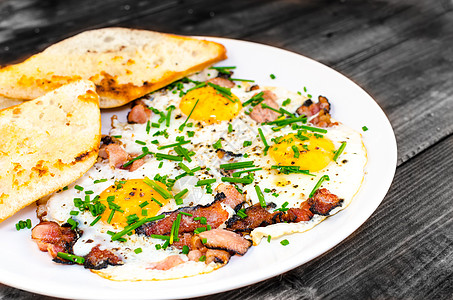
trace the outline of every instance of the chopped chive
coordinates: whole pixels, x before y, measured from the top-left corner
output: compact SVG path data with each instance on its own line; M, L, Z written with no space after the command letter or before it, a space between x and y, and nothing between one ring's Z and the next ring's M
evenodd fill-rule
M148 235L152 238L160 239L165 240L169 240L170 238L170 236L160 235L152 234Z
M262 130L261 128L258 128L258 131L262 141L265 147L264 150L264 155L267 155L267 152L269 148L269 146L266 140Z
M242 103L243 107L244 107L250 104L253 106L255 106L262 102L264 99L263 97L264 93L262 92L259 93L253 96L248 100Z
M233 130L232 124L230 122L228 125L228 133L231 133Z
M177 146L174 148L175 152L179 155L181 155L189 162L193 161L192 160L190 157L190 152L186 149L181 146Z
M309 98L312 98L312 95L311 94L307 94L308 99Z
M70 215L75 216L77 216L79 213L79 211L70 211Z
M66 190L68 190L68 186L64 186L66 187L63 187L63 191Z
M78 185L75 185L74 188L80 191L83 191L84 189L84 188Z
M276 77L274 74L270 74L270 78L273 79L277 78Z
M147 134L149 134L151 126L150 121L150 120L147 121L146 130Z
M206 256L204 255L202 255L199 259L200 262L202 262L206 261Z
M159 142L156 138L156 140L151 141L152 144L159 144Z
M32 226L31 219L27 219L26 222L26 227L29 229L31 229Z
M214 177L213 179L209 179L201 180L198 181L195 186L201 186L214 183L215 181L216 183L216 179Z
M347 143L346 142L342 142L341 146L339 148L335 153L335 154L333 158L333 159L335 162L344 150L346 146Z
M318 189L320 187L324 180L329 181L330 179L328 175L323 175L318 181L313 189L309 195L309 198L313 197L313 196Z
M286 239L283 240L279 243L284 246L285 246L289 245L289 241Z
M148 216L148 212L147 209L142 209L141 214L143 216Z
M142 149L143 153L140 155L132 159L124 164L123 165L122 167L126 167L132 164L133 162L138 160L144 157L149 154L148 148L144 147ZM144 150L146 151L143 151Z
M282 106L286 106L291 103L291 99L289 98L285 100L284 100L282 104Z
M163 165L163 161L162 160L159 164L158 168L160 168L158 169L162 168Z
M230 80L234 81L249 82L256 82L253 80L244 79L234 78L230 78Z
M175 199L181 199L188 191L188 190L186 187L185 189L181 191L174 196Z
M267 238L267 242L270 243L272 237L269 235Z
M145 201L140 204L139 205L140 208L143 208L149 204L149 202L147 201Z
M252 141L244 141L243 143L243 147L247 147L252 145Z
M142 248L137 248L133 251L137 254L138 254L142 252Z
M135 140L135 143L142 145L146 145L146 142L141 141L139 140Z
M183 170L190 175L193 175L194 174L189 167L187 167L184 163L180 162L179 164L178 162L178 166L180 166L182 170Z
M153 197L151 197L151 200L155 202L156 203L161 207L163 206L163 204Z
M71 218L70 217L67 221L67 223L71 225L71 229L73 230L78 226L78 222L77 222Z
M363 131L367 131L368 130L367 126L363 126L362 129Z
M198 227L200 228L196 228L194 231L195 234L198 234L207 230L207 228L205 227Z
M180 211L179 213L178 211L179 214L184 215L191 217L194 216L192 214L185 212Z
M93 183L95 184L105 182L108 180L104 178L104 179L93 180L95 181Z
M180 142L171 144L162 146L160 146L156 149L160 150L164 149L171 148L182 145L190 143L190 141L182 141Z
M240 209L236 214L241 218L243 219L247 217L248 216L245 212L245 209Z
M155 122L151 123L151 126L154 128L160 128L160 124L158 123L153 123Z
M236 66L224 66L216 67L212 66L214 67L209 67L209 69L213 69L219 71L219 70L232 69L236 69Z
M110 213L108 218L107 223L110 224L112 219L114 215L116 210L114 209L112 209Z
M101 218L101 215L97 216L90 224L90 226L94 226Z
M182 248L182 253L187 255L189 253L190 249L187 245L184 245Z
M299 158L300 153L299 152L299 148L298 150L297 146L294 145L291 147L294 153L294 158Z
M72 254L62 252L58 252L57 255L57 257L73 262L79 264L84 264L86 258Z
M206 86L206 82L201 82L203 83L198 84L191 88L186 91L186 94L193 90L195 90Z
M174 105L172 105L168 107L167 110L168 112L166 116L166 127L169 127L170 125L171 115L172 111L176 108Z
M218 149L222 148L221 142L223 141L221 140L220 138L217 142L212 145L214 149Z
M238 162L234 163L222 164L220 166L221 169L228 170L232 170L241 168L254 167L254 162L252 161L246 161L242 162Z
M165 218L165 215L159 215L157 216L148 218L144 218L135 223L131 225L126 226L123 231L116 233L112 236L111 240L113 241L117 240L123 236L131 232L142 225L147 222L150 222L158 220Z
M249 184L253 182L253 179L249 178L245 178L229 177L222 177L221 180L222 182L239 183Z
M188 131L186 132L188 137L193 137L195 135L195 131Z
M192 114L199 101L199 100L198 98L195 104L191 110L184 123L179 127L179 131L183 131L184 127L185 127L187 122Z
M264 124L269 125L285 126L294 123L299 122L306 123L307 119L306 115L298 117L290 118L286 118L278 119L274 121L264 123ZM310 127L308 128L312 128L314 127Z
M183 159L183 157L179 156L172 155L160 153L156 153L156 155L155 155L157 159L165 159L175 161L182 161Z
M122 135L113 135L112 137L120 139L121 137L122 139Z
M155 182L151 180L147 177L146 176L143 180L146 184L150 186L157 192L165 199L173 198L172 197L172 195L166 190L160 186Z
M310 173L309 170L300 170L300 167L298 166L282 166L274 165L270 167L272 168L270 169L276 169L280 172L284 174L299 173L308 175L312 176L316 176L315 175Z
M266 207L266 203L264 197L264 196L259 186L257 184L255 187L255 190L257 194L261 207Z
M303 125L301 125L301 129L309 130L309 131L322 133L326 133L329 132L325 129L323 129L315 127Z
M264 169L260 167L259 168L255 168L243 170L232 173L232 176L235 177L240 177L241 174L246 173L253 172Z
M278 113L282 114L282 113L281 111L274 108L264 103L261 103L261 107L267 109L269 109Z
M155 246L156 250L160 250L162 246L160 244L156 244Z

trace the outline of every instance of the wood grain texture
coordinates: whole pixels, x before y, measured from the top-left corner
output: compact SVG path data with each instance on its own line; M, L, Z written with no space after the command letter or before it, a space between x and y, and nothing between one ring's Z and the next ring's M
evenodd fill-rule
M122 0L100 1L76 0L59 1L53 0L8 0L0 2L0 65L20 60L43 49L54 42L88 29L110 26L123 26L192 35L205 35L244 39L284 48L315 59L341 72L356 82L373 96L389 117L395 132L398 144L398 170L391 190L373 216L352 235L336 247L315 260L282 275L251 286L198 299L453 299L453 155L453 0L428 1L420 0L309 0L300 1L242 0L220 1L197 0L141 1ZM18 290L0 284L0 299L55 299Z

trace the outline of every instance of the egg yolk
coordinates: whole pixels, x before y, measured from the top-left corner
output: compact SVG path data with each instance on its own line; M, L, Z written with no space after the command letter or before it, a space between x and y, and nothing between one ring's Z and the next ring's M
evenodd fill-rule
M112 205L108 203L113 201L113 205L117 205L118 207L110 221L110 224L117 228L123 228L128 225L127 221L128 221L127 217L135 214L140 220L144 217L151 217L156 215L159 211L161 207L158 203L152 200L153 197L163 205L167 204L169 200L164 198L141 179L130 179L111 186L102 192L100 195L99 201L106 206L106 210L102 213L101 220L107 224L112 211ZM155 181L159 186L166 189L165 185L159 182Z
M310 133L298 137L294 134L287 135L279 139L279 141L270 148L269 152L272 158L281 166L299 166L301 170L308 170L311 172L315 172L324 168L333 160L335 147L332 141L325 137L318 137Z
M179 107L184 114L188 116L194 107L193 113L190 116L191 119L206 122L210 124L233 119L239 113L242 108L242 105L238 98L233 94L228 96L231 100L222 95L214 88L210 86L207 86L192 90L182 97ZM194 109L195 103L196 107Z

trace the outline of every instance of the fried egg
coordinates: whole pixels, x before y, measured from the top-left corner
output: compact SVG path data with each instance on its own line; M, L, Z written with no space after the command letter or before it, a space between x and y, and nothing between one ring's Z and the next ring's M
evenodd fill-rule
M222 182L230 183L231 178L252 178L251 184L233 183L245 196L247 206L261 202L254 186L259 186L267 203L275 203L277 208L287 208L298 207L306 201L320 179L328 177L321 185L342 199L342 205L331 211L330 216L348 206L359 189L364 176L364 168L367 160L366 151L360 133L340 123L324 130L308 123L276 127L257 123L249 116L251 107L243 105L255 95L265 90L271 90L277 95L277 104L292 114L309 98L282 88L268 87L252 90L247 82L238 84L226 94L207 84L200 87L193 81L204 81L217 75L215 71L209 69L193 76L181 88L165 89L156 92L141 100L154 110L148 124L129 124L113 118L110 135L118 139L125 151L133 156L144 155L145 164L133 172L111 168L107 161L100 159L89 172L66 189L54 194L45 205L46 215L44 219L62 224L67 223L69 218L73 219L83 234L73 247L74 255L86 256L94 246L100 245L101 249L114 249L122 259L124 265L112 266L94 272L106 279L125 281L176 279L211 272L224 264L189 261L186 255L172 246L162 249L163 240L136 234L125 235L119 240L112 241L112 234L119 232L137 220L158 215L185 206L206 205L214 200L213 189ZM249 234L256 246L265 235L274 238L287 234L306 231L328 217L316 215L309 221L297 223L281 223L255 229ZM226 175L220 164L251 161L256 171L233 175ZM173 255L178 256L185 262L166 271L152 269L148 266ZM187 189L179 203L172 197L164 197L157 191L159 187L166 190L173 196ZM304 172L286 174L279 167L297 167ZM187 152L183 155L170 145L182 143ZM197 186L197 182L208 179L215 182L210 185ZM93 203L93 199L98 207L82 209L84 203ZM234 216L235 210L228 209L229 217ZM344 143L344 151L335 155ZM154 181L154 188L144 181ZM195 171L187 175L187 168Z

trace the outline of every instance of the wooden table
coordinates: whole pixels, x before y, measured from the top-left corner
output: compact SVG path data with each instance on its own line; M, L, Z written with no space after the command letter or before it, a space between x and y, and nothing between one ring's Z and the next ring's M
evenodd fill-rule
M371 94L386 113L394 129L398 145L398 165L395 178L389 192L377 210L366 223L340 244L316 259L282 275L250 286L201 299L453 299L453 26L453 2L449 0L424 1L418 0L330 1L326 0L300 1L237 0L223 1L194 0L186 1L136 1L124 0L106 1L74 0L3 0L0 4L0 65L11 63L43 49L53 43L87 29L111 26L122 26L191 35L217 36L254 41L287 49L315 59L345 74ZM0 299L52 299L5 286L0 284Z

